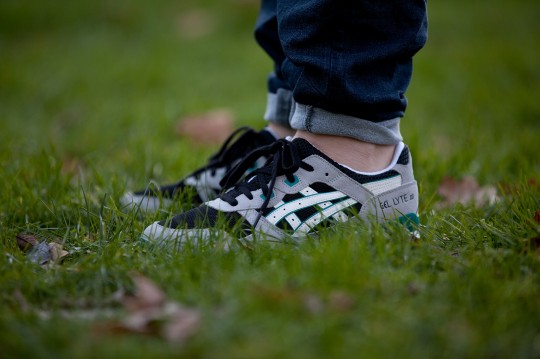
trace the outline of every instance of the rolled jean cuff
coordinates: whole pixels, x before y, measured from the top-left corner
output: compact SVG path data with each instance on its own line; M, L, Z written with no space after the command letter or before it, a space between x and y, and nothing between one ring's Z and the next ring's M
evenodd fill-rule
M265 110L264 119L270 122L284 126L290 127L290 121L292 102L292 91L284 89L279 89L274 93L268 92L266 112Z
M295 103L294 112L290 121L290 124L293 129L306 131L317 134L333 135L351 137L369 143L389 145L400 143L403 139L399 130L400 117L378 122L371 121L346 115L334 113L316 107Z

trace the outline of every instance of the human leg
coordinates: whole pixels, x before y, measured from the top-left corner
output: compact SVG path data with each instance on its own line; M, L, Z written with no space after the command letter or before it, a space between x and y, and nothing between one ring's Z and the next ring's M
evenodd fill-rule
M381 221L403 218L417 220L418 192L408 148L401 141L399 122L406 108L405 91L411 76L412 56L424 44L426 26L425 1L399 1L388 3L361 1L353 4L328 0L303 2L279 0L277 6L279 34L285 57L280 68L283 78L292 90L295 102L291 123L298 131L293 142L280 141L252 155L272 155L271 161L215 200L175 217L170 221L157 222L145 230L145 237L151 240L183 242L193 236L203 237L216 228L216 218L225 217L226 229L216 229L225 235L238 226L242 228L241 238L251 241L258 233L269 239L280 239L288 235L300 237L316 232L319 228L358 217L365 218L372 216ZM246 165L242 164L225 178L234 184Z
M277 8L277 0L262 0L259 14L256 22L255 31L255 38L260 47L267 53L274 63L274 71L268 76L267 86L268 90L266 111L263 118L268 122L269 129L275 133L278 137L283 138L287 136L292 136L294 133L290 125L290 119L292 104L292 92L288 84L283 78L281 67L285 58L281 45L278 33Z
M404 113L407 103L404 95L412 74L412 57L423 45L426 39L427 21L425 1L358 1L353 4L331 0L306 2L299 6L296 1L280 0L278 8L279 28L283 49L287 55L282 66L282 73L291 85L297 103L291 121L291 126L298 130L297 137L305 138L331 157L342 163L361 171L374 171L385 167L389 162L396 144L402 140L399 128L399 122ZM304 31L296 31L300 25Z

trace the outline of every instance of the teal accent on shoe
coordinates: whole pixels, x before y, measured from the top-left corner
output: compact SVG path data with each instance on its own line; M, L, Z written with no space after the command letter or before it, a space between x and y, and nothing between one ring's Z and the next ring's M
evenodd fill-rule
M407 214L402 216L398 218L399 223L403 225L411 232L412 232L416 231L420 223L419 218L419 216L415 213L409 213Z
M150 242L150 241L146 234L142 233L139 237L139 242L146 244L149 244Z
M265 200L266 198L267 197L263 195L265 194L262 194L260 195L261 199ZM270 198L274 198L275 197L275 193L273 192L272 191Z
M292 182L288 181L288 179L285 179L284 183L288 185L289 187L293 187L295 185L299 182L299 178L295 175L294 176L294 181Z

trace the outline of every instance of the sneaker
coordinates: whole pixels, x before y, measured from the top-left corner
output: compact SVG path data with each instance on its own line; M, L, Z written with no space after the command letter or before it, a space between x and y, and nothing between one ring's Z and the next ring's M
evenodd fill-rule
M245 244L257 238L278 241L288 238L297 239L314 234L322 228L327 227L356 218L372 220L373 217L380 222L395 220L418 223L418 187L413 175L412 160L407 147L401 142L397 147L391 164L384 170L374 173L357 173L335 162L302 138L291 141L281 140L253 152L224 178L224 182L235 182L240 178L252 158L263 155L273 155L265 166L255 171L215 199L165 221L156 222L145 229L141 239L162 244L182 244L188 241L206 240L210 238L238 239Z
M228 171L238 163L250 152L256 148L270 144L276 141L275 135L266 130L256 131L247 127L242 127L232 133L224 143L219 151L210 158L207 164L174 184L152 187L137 191L125 193L120 199L120 203L123 207L131 209L139 209L144 212L150 213L170 206L176 198L183 194L187 195L187 198L194 206L213 199L224 189L220 185L220 181ZM262 166L268 158L260 158L254 160L250 168L246 169L247 173Z

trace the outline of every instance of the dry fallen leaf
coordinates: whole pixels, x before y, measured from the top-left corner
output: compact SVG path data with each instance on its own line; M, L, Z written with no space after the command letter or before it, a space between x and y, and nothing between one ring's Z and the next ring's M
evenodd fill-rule
M177 123L175 131L180 136L184 136L189 138L194 142L204 144L214 144L223 142L232 131L234 123L234 117L230 110L223 109L216 110L201 114L187 117L182 119Z
M58 263L61 259L69 254L70 253L62 248L64 247L60 244L55 242L52 242L48 244L51 257L51 261L55 263Z
M38 265L45 266L50 262L52 258L51 252L48 243L42 242L34 246L28 253L27 257L30 262L40 264Z
M27 251L27 257L30 262L36 263L44 267L58 264L69 252L64 250L62 244L55 242L46 243L45 241L41 242L38 237L30 234L21 233L16 236L17 243L19 248L24 251Z
M325 308L325 305L321 297L317 295L312 293L309 293L302 296L304 309L305 308L309 312L313 314L319 314L323 312Z
M200 326L201 318L200 313L198 310L182 307L173 302L169 302L170 309L166 311L168 319L162 331L162 335L170 342L181 342L196 334Z
M420 293L424 288L424 284L420 282L414 281L412 281L407 284L407 291L412 295L416 295Z
M80 175L83 168L83 164L81 160L74 157L65 157L62 161L62 165L61 170L62 174L69 176L77 177Z
M536 223L540 225L540 210L536 210L534 214L534 219Z
M33 247L38 244L39 240L35 236L30 234L21 233L16 236L16 238L18 247L23 251L25 251L29 250Z
M341 291L334 291L329 294L328 303L329 307L337 311L344 312L352 310L355 304L354 298L349 294L345 292Z
M129 311L134 312L139 311L143 309L160 307L165 301L165 295L162 290L158 287L149 279L139 274L133 274L132 279L135 285L135 294L132 296L128 296L124 298L123 304Z
M444 178L438 188L438 194L444 199L439 204L440 209L441 208L449 207L459 203L462 204L467 204L472 203L479 207L486 204L494 204L497 200L497 192L495 188L491 186L480 187L475 178L468 176L470 177L465 177L461 180L457 180L451 177Z
M153 282L140 274L133 274L132 278L135 285L135 294L131 296L127 296L123 298L122 302L129 313L123 320L119 321L100 324L95 327L95 332L101 335L110 333L123 334L129 333L160 336L171 342L181 342L194 335L198 331L201 320L200 312L195 309L185 307L174 301L167 301L164 292Z
M212 33L215 28L215 18L208 11L201 9L193 9L179 15L176 22L177 30L181 37L190 40L199 39Z
M340 290L335 290L330 292L326 300L317 293L307 292L294 287L276 288L265 287L258 285L254 285L252 289L254 294L264 300L274 305L290 304L294 304L312 314L317 315L329 310L336 312L346 312L352 310L356 304L356 301L350 294Z
M530 243L532 248L539 249L540 249L540 235L537 236L530 239L529 240Z
M540 235L536 235L538 236L529 239L531 249L535 251L537 256L537 259L540 260Z

